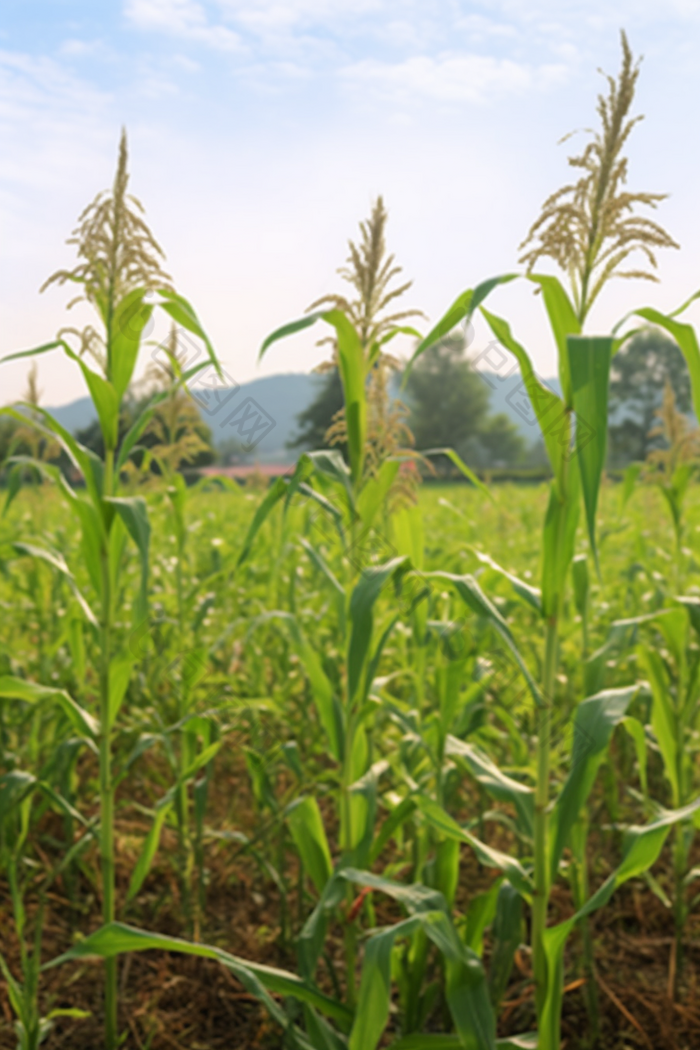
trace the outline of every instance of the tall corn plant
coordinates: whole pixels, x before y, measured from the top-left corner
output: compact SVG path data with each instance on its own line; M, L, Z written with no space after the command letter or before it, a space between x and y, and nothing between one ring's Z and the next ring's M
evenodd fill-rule
M597 566L595 523L598 495L606 451L608 381L611 357L621 342L612 336L587 336L582 327L605 284L615 277L656 278L647 268L627 268L628 256L639 251L651 267L656 266L655 248L676 245L659 225L635 213L636 205L656 206L661 195L625 191L627 163L622 151L638 118L628 116L639 70L622 33L623 62L618 79L608 77L608 92L597 100L601 129L570 164L583 172L577 184L564 187L547 200L525 243L526 276L541 294L558 352L561 398L539 380L526 350L515 338L508 323L485 308L484 301L491 292L519 276L514 273L496 277L464 292L417 348L414 359L479 309L498 341L515 356L542 433L553 476L544 524L541 590L535 595L544 628L544 655L541 681L537 684L524 663L506 623L472 578L451 578L471 610L489 618L509 646L527 680L537 711L537 744L535 764L532 883L528 890L518 874L519 887L532 906L531 934L540 1050L559 1048L563 945L574 922L547 929L548 904L552 881L615 725L622 719L634 691L603 692L583 703L575 715L571 772L557 801L551 801L550 751L556 692L560 630L567 577L573 560L579 511L583 505L591 552ZM650 862L659 851L641 846L656 840L651 828L635 837L620 871L629 877L630 856ZM553 259L568 275L571 297L557 277L531 272L543 258ZM589 915L594 901L603 899L600 890L577 911L576 922ZM692 371L700 366L695 347L686 354ZM645 319L663 323L655 311L638 311ZM521 596L531 588L511 579Z
M41 433L59 443L85 486L86 496L78 494L63 475L37 462L36 466L56 481L81 527L81 552L100 608L96 615L81 594L80 599L84 615L98 636L100 652L99 690L100 836L103 917L106 923L115 919L114 790L112 770L112 742L119 711L127 690L132 667L131 656L120 653L115 636L115 613L121 598L121 571L126 540L129 536L138 549L141 563L141 586L133 607L136 623L147 617L150 529L146 505L142 498L119 495L122 471L154 411L153 402L144 409L119 445L118 436L120 413L135 369L144 332L156 307L204 341L211 362L217 363L214 352L191 305L173 290L162 268L162 252L145 222L139 202L128 193L127 142L123 131L112 192L100 193L82 214L69 244L75 244L80 261L74 269L57 271L44 285L71 283L81 292L69 305L85 300L97 311L98 326L63 329L51 343L8 356L4 361L32 357L59 348L82 370L100 424L105 451L102 459L80 444L49 412L32 405L29 417L17 409L6 410L23 422L30 422ZM117 1046L117 977L115 960L108 960L106 967L105 1006L105 1045L110 1050ZM34 554L70 576L68 568L45 551L34 548Z

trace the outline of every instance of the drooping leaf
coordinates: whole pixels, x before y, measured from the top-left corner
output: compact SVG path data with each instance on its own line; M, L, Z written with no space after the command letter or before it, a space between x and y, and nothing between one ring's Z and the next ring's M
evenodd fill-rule
M541 615L542 611L541 592L505 569L496 562L489 555L474 548L473 552L480 562L509 581L517 594Z
M32 544L17 542L12 545L18 553L34 558L47 564L59 573L67 582L87 620L94 627L98 626L97 618L79 589L74 577L61 554L56 551L37 547Z
M43 970L73 960L93 956L111 958L126 952L150 950L173 951L216 960L236 976L247 990L263 1003L272 1017L286 1030L290 1027L289 1018L269 993L294 997L346 1025L352 1016L347 1007L323 994L314 987L295 975L282 970L243 960L218 948L146 931L121 923L114 922L106 925L76 944L67 952L45 964ZM314 1050L305 1039L300 1045L307 1050ZM298 1041L301 1035L297 1030L295 1037Z
M467 765L475 778L495 800L508 802L514 806L524 835L531 836L533 831L534 805L534 794L532 789L525 784L503 773L488 756L475 745L448 735L444 754L454 757L461 758Z
M429 332L419 344L410 359L404 374L403 385L406 383L413 364L419 356L446 336L463 320L471 316L494 288L513 280L519 275L515 274L505 274L487 280L474 288L461 293L439 321Z
M499 342L515 356L519 364L524 385L541 430L549 460L561 493L565 490L565 479L566 459L569 454L571 439L570 414L561 398L541 381L534 371L527 351L512 335L510 327L506 321L481 307L481 311Z
M430 578L442 579L452 584L459 595L465 603L473 612L487 620L504 640L524 677L534 701L538 706L542 706L542 697L538 686L523 659L517 647L509 626L495 607L484 594L477 582L472 576L468 575L459 576L454 574L438 571L425 574Z
M98 722L75 701L65 690L45 686L12 676L1 676L0 681L0 698L19 700L26 703L35 704L49 701L59 706L70 720L79 733L89 737L96 737L99 730Z
M502 871L526 901L531 899L532 885L530 877L517 859L483 843L464 829L436 802L422 796L416 796L416 801L421 812L429 823L443 834L468 844L472 849L483 865Z

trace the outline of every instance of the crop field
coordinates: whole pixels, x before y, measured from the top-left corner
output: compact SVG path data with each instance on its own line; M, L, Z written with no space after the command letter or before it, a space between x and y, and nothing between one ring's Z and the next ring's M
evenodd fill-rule
M241 487L190 489L181 504L183 535L174 530L171 498L161 488L146 496L151 524L149 630L135 630L128 595L138 594L141 566L136 547L127 556L114 623L114 649L129 671L111 738L116 902L120 1023L131 1047L305 1046L279 1024L305 1026L291 990L268 984L282 1017L271 1016L263 1006L265 978L245 963L280 967L315 991L321 1036L304 1036L313 1046L342 1046L354 1011L368 1010L368 1034L349 1045L459 1046L455 1039L421 1040L410 1033L450 1031L450 953L459 947L469 976L457 993L494 1017L501 1046L531 1046L505 1038L536 1026L529 911L513 888L529 891L537 728L533 700L502 636L462 599L453 581L471 576L507 624L532 675L541 677L544 652L539 616L525 592L542 574L539 524L547 506L546 487L496 487L493 500L465 485L423 487L417 509L395 515L423 523L420 588L387 578L371 609L372 678L355 727L360 759L336 751L326 700L348 691L348 640L360 623L358 568L368 578L408 533L369 537L356 569L308 497L272 512L239 565L248 532L265 494ZM22 973L22 938L31 957L35 929L43 935L42 961L72 952L73 959L39 975L39 1015L72 1008L90 1016L56 1018L51 1046L100 1046L104 972L84 947L100 927L100 752L84 721L99 708L99 638L83 633L75 588L88 594L91 582L80 558L80 533L65 519L61 497L46 486L19 494L3 522L2 760L3 960L12 973ZM552 796L559 797L572 778L572 747L590 766L590 794L577 816L551 885L550 922L561 925L621 868L627 826L646 826L673 803L674 786L658 736L660 694L646 682L654 659L667 696L674 701L682 673L691 691L699 652L692 605L673 607L675 593L696 593L699 566L687 546L674 555L672 518L658 490L639 486L623 508L621 485L603 485L598 527L601 575L566 596L550 740ZM608 904L571 932L564 951L563 1046L588 1046L593 1017L607 1046L693 1046L700 1037L700 1013L694 971L700 957L698 921L692 907L695 853L688 819L678 881L678 842L659 840ZM608 711L604 754L599 741L601 715L575 732L584 694ZM222 954L217 962L176 955L173 935ZM694 492L685 514L689 547L700 529L700 502ZM3 1047L14 1047L7 987L3 994ZM66 563L31 557L35 534ZM695 769L696 730L691 723L681 745ZM43 684L26 695L9 696L17 679ZM353 868L346 884L329 893L342 861ZM304 961L304 938L316 938L311 965ZM429 916L431 938L412 918ZM680 929L674 921L679 894L684 912ZM371 948L392 941L384 959ZM77 719L66 695L87 714ZM131 954L150 943L164 950Z
M341 274L354 291L326 296L263 340L259 356L279 354L305 329L330 345L335 407L288 472L269 481L254 471L243 486L226 476L188 471L207 444L195 396L223 397L225 374L203 320L162 269L163 254L129 191L125 132L113 186L84 210L71 240L78 262L45 282L76 291L94 322L2 359L30 363L27 397L0 410L3 450L0 525L0 1049L5 1050L284 1048L288 1050L696 1050L700 1043L700 763L700 498L697 487L700 345L689 318L700 293L683 288L671 313L635 303L606 334L592 334L588 311L613 276L655 279L656 250L678 246L659 224L637 213L664 195L627 191L624 146L638 119L629 113L639 70L623 32L621 70L598 99L599 129L571 164L580 180L550 195L522 247L521 270L472 283L433 324L395 302L408 288L385 245L386 210L379 196ZM546 466L537 485L497 484L468 464L469 428L438 442L410 439L406 406L389 395L393 371L453 395L448 375L472 382L465 346L472 319L487 329L519 375ZM39 401L35 358L59 354L87 385L95 422L71 434ZM559 365L556 384L542 382L506 313L515 280L537 292ZM651 387L652 429L636 424L644 446L613 478L607 434L635 431L613 406L640 346L631 388ZM146 359L155 315L171 326L151 388ZM509 428L501 414L483 436L496 447ZM410 361L388 353L395 335L412 341Z

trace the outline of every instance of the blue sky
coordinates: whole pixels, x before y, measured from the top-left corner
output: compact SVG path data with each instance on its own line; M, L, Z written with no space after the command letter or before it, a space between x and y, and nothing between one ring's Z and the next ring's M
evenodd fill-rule
M120 126L128 127L133 192L142 200L178 288L194 302L230 374L240 381L271 372L308 370L324 356L308 332L274 349L260 370L256 364L257 347L269 330L301 313L316 297L339 286L335 271L375 195L383 192L389 211L388 243L414 284L406 299L435 319L464 287L516 265L518 246L545 197L566 180L569 145L556 145L563 133L593 124L600 67L614 74L620 65L619 28L625 26L635 54L644 54L636 108L646 116L630 141L630 189L671 193L657 215L683 247L660 259L660 286L621 281L604 293L590 326L603 330L623 312L644 302L672 308L700 285L700 211L697 206L700 1L618 3L499 0L489 3L358 0L352 5L331 0L125 0L121 3L4 1L0 18L0 353L44 342L66 323L81 323L85 313L65 314L66 290L37 291L46 276L73 259L65 240L85 204L112 181ZM554 373L554 356L538 302L525 287L510 285L493 305L508 316L545 376ZM56 356L42 359L40 374L46 404L61 404L83 393L80 377L66 361ZM0 402L20 396L27 368L17 363L0 371Z

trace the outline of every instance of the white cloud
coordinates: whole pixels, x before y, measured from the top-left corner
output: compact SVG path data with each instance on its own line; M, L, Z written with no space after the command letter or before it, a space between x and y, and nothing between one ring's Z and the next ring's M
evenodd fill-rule
M482 102L493 97L546 86L565 77L567 69L561 65L533 66L490 56L470 54L451 54L436 57L416 56L394 64L368 59L346 66L340 73L347 84L356 88L373 87L380 95L397 102L410 101L417 98L446 103L465 102Z
M205 44L215 49L230 52L239 52L242 46L240 36L224 24L211 24L203 5L192 0L127 0L125 7L125 14L128 20L140 29L149 30L157 30Z

